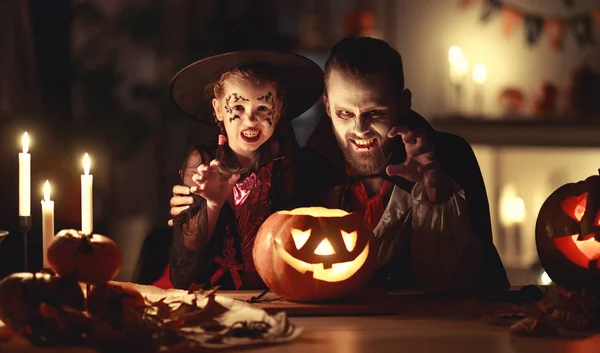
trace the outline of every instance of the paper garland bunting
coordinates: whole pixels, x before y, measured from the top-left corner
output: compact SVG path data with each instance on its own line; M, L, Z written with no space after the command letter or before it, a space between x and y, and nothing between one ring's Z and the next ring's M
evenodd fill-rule
M522 14L512 9L508 9L502 12L502 19L503 31L506 38L509 38L517 24L519 24L523 19Z
M460 0L460 6L464 8L468 7L477 2L483 2L483 6L480 21L485 22L489 22L493 16L500 14L502 22L502 29L504 37L509 38L513 33L515 28L519 25L523 24L524 30L524 36L527 43L532 46L538 43L542 34L546 34L551 46L555 50L560 50L562 47L566 30L571 33L579 46L591 45L596 43L594 36L594 24L600 24L600 9L587 13L580 14L569 17L548 17L522 10L522 9L515 5L506 3L502 0ZM574 1L564 0L565 6L571 8Z
M570 22L571 29L573 33L578 44L581 45L592 44L594 41L593 35L592 20L590 16L580 16L574 21Z
M553 20L543 22L545 31L548 36L551 45L553 49L558 50L562 49L563 42L566 23L564 19Z

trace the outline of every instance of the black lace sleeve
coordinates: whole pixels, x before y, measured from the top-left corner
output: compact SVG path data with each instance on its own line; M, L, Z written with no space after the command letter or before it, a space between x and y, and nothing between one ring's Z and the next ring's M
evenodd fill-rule
M174 231L170 257L170 275L171 281L174 287L184 289L188 289L191 283L196 283L200 275L204 261L205 253L204 248L206 244L206 232L208 225L206 210L206 200L197 195L192 195L194 202L191 207L177 216L174 220ZM188 186L193 186L192 176L197 172L197 168L201 164L209 163L212 157L209 149L205 148L195 148L190 151L180 172L183 185Z

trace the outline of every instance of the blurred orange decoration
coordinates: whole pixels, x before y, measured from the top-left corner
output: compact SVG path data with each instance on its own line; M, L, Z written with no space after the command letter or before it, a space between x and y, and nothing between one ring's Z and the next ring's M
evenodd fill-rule
M372 32L376 26L376 22L374 14L370 10L362 9L349 11L344 17L344 28L346 35L351 36L358 36L365 35Z
M500 94L499 100L503 110L505 114L518 114L521 110L523 105L524 99L524 95L522 91L516 88L512 87L508 87L503 90Z
M523 20L523 14L511 8L505 7L502 12L502 19L503 33L506 38L510 37L516 25L521 24Z

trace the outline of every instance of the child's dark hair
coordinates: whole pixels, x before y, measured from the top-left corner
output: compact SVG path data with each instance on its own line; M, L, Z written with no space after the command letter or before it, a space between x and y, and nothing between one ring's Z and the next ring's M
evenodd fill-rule
M235 155L227 143L218 145L215 158L220 161L220 172L226 176L236 173L243 175L259 169L264 154L267 153L272 156L278 155L279 145L276 137L279 125L277 124L282 118L284 113L283 104L285 92L282 82L278 79L279 75L276 67L266 63L257 63L240 66L224 73L206 87L207 95L210 99L214 98L219 99L223 98L225 91L225 83L229 80L251 80L260 82L270 84L274 87L276 99L272 121L276 126L274 136L261 146L259 148L249 167L247 168L242 167ZM221 131L221 134L226 135L223 121L219 121L213 111L215 117L215 121Z

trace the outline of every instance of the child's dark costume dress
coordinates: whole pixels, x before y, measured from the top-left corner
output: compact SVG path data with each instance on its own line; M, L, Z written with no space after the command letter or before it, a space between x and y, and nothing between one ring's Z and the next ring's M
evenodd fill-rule
M188 289L191 284L203 284L206 288L218 285L223 289L257 289L266 288L255 269L252 257L252 251L255 237L260 226L269 215L276 211L284 209L293 196L294 182L294 173L292 161L297 145L292 133L284 137L283 128L277 130L271 139L285 142L277 155L268 152L264 153L259 170L240 177L221 210L212 238L207 242L203 230L207 228L206 213L206 200L199 196L194 196L195 202L190 208L175 219L174 236L170 257L170 264L161 278L154 285L163 288L175 288ZM183 183L187 186L197 185L191 179L200 164L207 164L214 158L217 146L216 142L196 147L189 155L183 174ZM184 237L196 237L196 250L189 249L184 243ZM287 130L291 132L291 125Z

